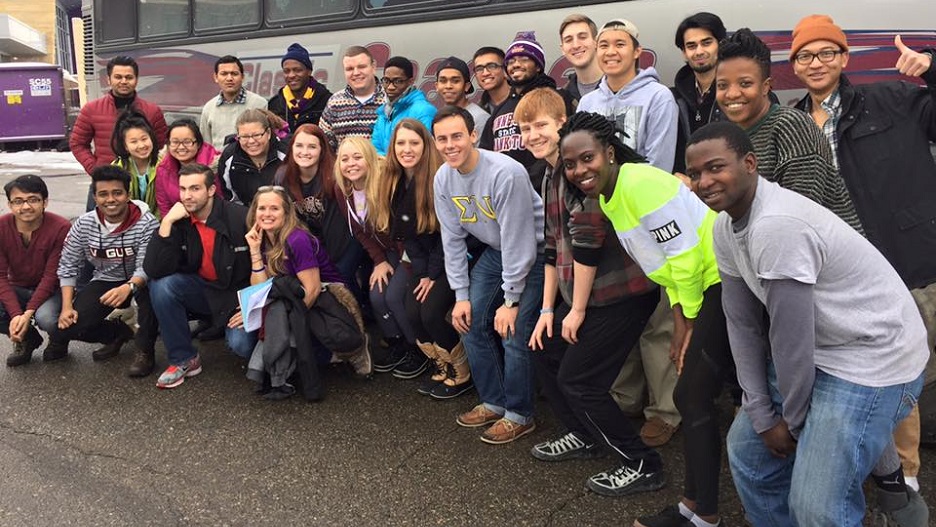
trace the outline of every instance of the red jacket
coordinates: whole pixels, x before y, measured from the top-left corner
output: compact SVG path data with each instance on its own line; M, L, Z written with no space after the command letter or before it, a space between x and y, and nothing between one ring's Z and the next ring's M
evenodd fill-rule
M80 111L69 139L69 147L75 157L89 175L95 167L109 164L116 158L110 147L111 136L119 113L112 94L108 93L98 99L88 102ZM157 138L157 148L162 148L166 142L167 132L167 124L160 108L156 104L143 100L137 95L133 104L146 118L153 127ZM91 147L93 141L94 151Z

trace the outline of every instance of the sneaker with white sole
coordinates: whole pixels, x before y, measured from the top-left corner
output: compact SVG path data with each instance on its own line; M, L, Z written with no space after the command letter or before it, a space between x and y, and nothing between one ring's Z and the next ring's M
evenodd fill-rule
M645 468L645 460L637 462L625 463L614 469L594 475L587 480L585 488L600 495L611 497L618 497L632 494L657 490L665 486L665 478L661 468L652 472Z
M160 376L156 384L157 388L168 389L176 387L183 383L185 378L195 376L201 373L202 369L199 355L196 355L181 365L170 365Z
M535 458L544 461L562 461L572 459L590 459L602 456L605 453L601 446L593 442L588 442L581 436L575 432L568 432L563 436L537 444L531 450L531 455Z

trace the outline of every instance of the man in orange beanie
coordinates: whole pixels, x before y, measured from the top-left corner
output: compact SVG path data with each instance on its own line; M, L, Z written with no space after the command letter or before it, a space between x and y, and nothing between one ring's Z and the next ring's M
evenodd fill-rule
M914 51L904 44L898 34L893 41L899 54L895 67L903 75L924 78L926 88L906 82L886 82L853 86L842 72L849 62L848 42L844 31L827 15L810 15L801 20L794 29L790 58L795 73L809 91L796 107L808 113L822 130L832 146L833 159L845 183L867 237L891 263L911 290L925 322L930 351L936 341L936 224L930 220L936 207L936 165L930 150L930 141L936 141L936 70L933 50ZM918 406L894 433L909 491L887 486L898 479L881 475L874 477L879 486L878 499L883 511L893 508L899 525L913 524L898 517L919 506L917 475L919 471L920 415ZM931 389L936 378L936 362L931 358L925 378Z

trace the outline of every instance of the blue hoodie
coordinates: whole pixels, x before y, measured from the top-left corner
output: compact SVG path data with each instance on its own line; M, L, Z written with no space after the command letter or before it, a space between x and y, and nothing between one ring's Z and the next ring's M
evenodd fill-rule
M668 172L673 172L678 135L678 107L669 88L660 83L658 73L651 67L639 71L636 77L616 93L612 92L608 85L606 76L602 78L597 89L582 97L577 108L579 112L591 112L601 114L615 121L617 129L626 131L627 137L622 137L623 142L634 149L654 166Z
M377 119L374 125L371 139L376 150L382 156L386 156L392 132L400 121L406 118L416 119L423 123L431 134L432 128L432 122L437 110L425 97L424 93L412 86L409 92L403 95L394 102L389 101L377 108Z

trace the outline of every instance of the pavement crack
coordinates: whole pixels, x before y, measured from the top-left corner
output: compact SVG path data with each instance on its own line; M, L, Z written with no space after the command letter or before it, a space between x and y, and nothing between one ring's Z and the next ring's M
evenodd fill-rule
M587 494L585 491L581 491L576 494L569 497L557 504L554 508L550 510L543 524L546 527L553 525L555 515L561 512L571 503L581 498Z
M17 435L22 435L42 438L47 439L60 444L86 457L93 457L113 460L136 466L143 471L156 475L167 477L172 475L171 473L158 470L150 465L145 463L140 463L130 458L85 448L68 442L66 438L48 432L44 432L35 430L18 428L8 423L0 423L0 429L4 429Z

